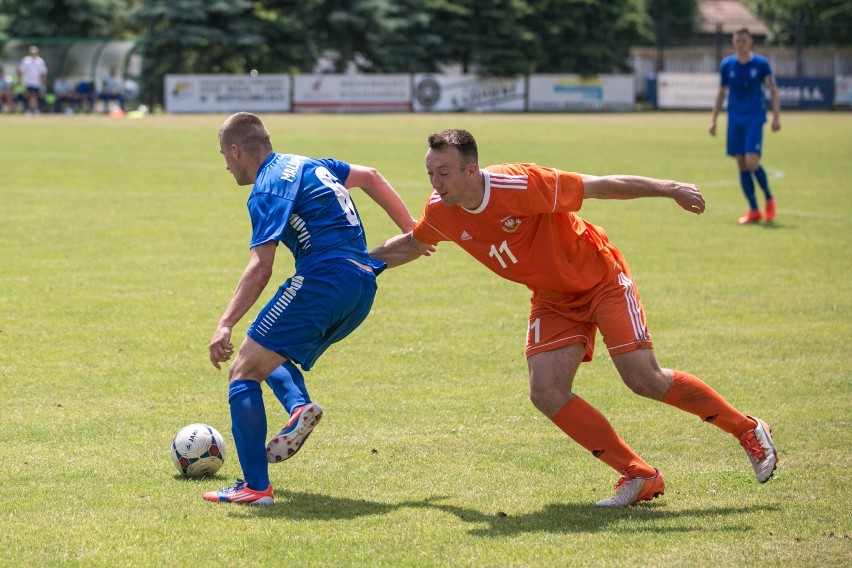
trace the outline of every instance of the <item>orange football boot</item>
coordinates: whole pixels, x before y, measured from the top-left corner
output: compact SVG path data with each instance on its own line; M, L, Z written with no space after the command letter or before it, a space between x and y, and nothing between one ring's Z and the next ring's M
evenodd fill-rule
M757 209L750 210L743 216L738 219L738 224L747 224L756 223L760 221L762 217L761 212Z
M773 221L776 215L776 206L774 198L766 201L765 221L769 222Z
M616 483L615 487L616 491L614 496L608 499L602 500L597 502L597 506L608 507L619 507L632 506L643 500L651 500L659 496L664 494L665 486L663 478L659 471L655 469L655 473L652 477L644 478L637 477L633 478L628 478L624 476Z

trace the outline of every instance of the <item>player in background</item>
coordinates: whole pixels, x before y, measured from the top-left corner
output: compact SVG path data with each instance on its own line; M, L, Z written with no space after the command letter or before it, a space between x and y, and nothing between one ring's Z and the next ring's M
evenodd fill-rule
M732 40L736 53L724 59L720 66L721 85L714 103L709 129L710 135L715 137L717 118L727 93L727 154L735 157L739 171L741 186L749 205L749 211L737 220L741 224L760 222L762 216L757 203L754 179L758 182L765 196L765 219L768 223L776 217L776 204L770 189L766 173L760 162L762 148L763 126L767 119L763 87L767 88L771 96L772 120L771 128L773 132L780 130L780 100L777 86L768 61L760 55L752 52L753 38L746 27L733 33Z
M528 286L533 293L526 346L531 402L566 434L620 474L614 497L598 501L599 506L628 506L664 494L663 474L639 457L619 436L601 413L573 392L573 380L581 362L592 359L596 331L599 330L623 382L636 393L696 415L737 438L746 451L758 481L766 482L775 471L777 456L766 422L742 414L700 379L681 371L658 367L643 308L626 261L602 229L575 215L585 199L670 198L687 211L700 215L706 206L696 185L627 175L597 177L527 164L506 164L479 168L476 140L465 130L449 130L429 136L425 167L434 191L413 231L393 237L369 253L393 268L425 254L440 241L453 241L500 277Z
M209 358L216 368L233 356L232 330L258 299L270 279L278 243L285 245L295 257L295 273L278 290L251 324L230 369L228 395L234 440L245 480L240 479L232 486L203 495L209 501L271 505L275 500L268 474L268 463L286 459L298 450L322 415L322 409L310 400L299 365L306 372L330 345L346 337L367 317L376 293L376 277L386 266L368 256L364 229L348 188L360 187L381 206L402 231L411 231L415 222L397 193L377 170L328 158L322 159L273 152L270 136L262 121L254 114L242 112L228 117L219 131L220 150L230 171L239 186L254 184L247 203L253 229L249 262L209 344ZM291 416L287 426L266 445L267 421L261 388L264 379Z

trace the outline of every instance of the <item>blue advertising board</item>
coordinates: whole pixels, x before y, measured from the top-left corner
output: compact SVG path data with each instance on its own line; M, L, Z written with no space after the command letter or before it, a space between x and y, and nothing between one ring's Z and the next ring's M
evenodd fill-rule
M834 77L776 77L780 100L782 109L831 109L834 101ZM767 104L770 101L767 96Z

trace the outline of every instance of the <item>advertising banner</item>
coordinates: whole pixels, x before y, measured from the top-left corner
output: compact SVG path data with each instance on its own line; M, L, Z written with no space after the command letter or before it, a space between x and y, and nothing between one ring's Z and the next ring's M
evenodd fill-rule
M835 94L834 103L837 105L852 106L852 76L848 75L844 76L837 76L835 79Z
M831 109L834 102L834 77L777 77L777 82L782 109ZM769 97L767 92L767 102Z
M412 94L410 74L347 75L335 74L316 74L314 75L297 75L294 80L293 109L297 112L312 112L316 111L335 112L351 112L355 111L370 112L391 112L410 111Z
M247 111L252 112L288 112L290 108L290 78L288 74L248 75L165 75L165 112L180 113L229 112Z
M635 97L634 81L632 75L603 75L591 77L567 75L533 75L529 76L527 110L547 112L564 111L592 111L633 110Z
M657 77L657 106L661 109L712 109L715 99L720 87L719 73L680 73L660 72Z
M523 77L511 78L487 78L474 75L462 75L454 76L448 75L418 74L414 77L413 110L419 112L486 111L520 112L524 110L525 82Z

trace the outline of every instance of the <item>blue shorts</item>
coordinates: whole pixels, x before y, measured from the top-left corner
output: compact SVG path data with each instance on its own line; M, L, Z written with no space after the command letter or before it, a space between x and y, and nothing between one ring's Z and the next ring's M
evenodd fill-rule
M350 334L365 320L372 306L377 289L376 275L344 259L327 261L296 274L286 281L258 315L246 334L263 347L297 363L305 370L309 370L329 346Z
M762 147L763 125L763 121L752 120L744 122L729 122L727 132L727 155L732 156L742 155L752 153L760 155Z

